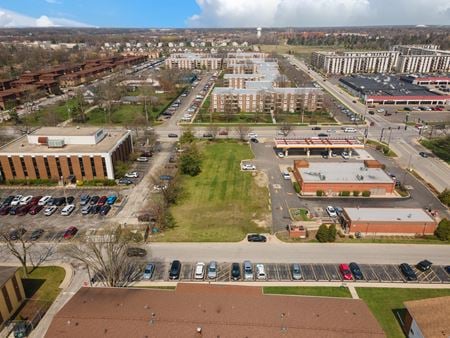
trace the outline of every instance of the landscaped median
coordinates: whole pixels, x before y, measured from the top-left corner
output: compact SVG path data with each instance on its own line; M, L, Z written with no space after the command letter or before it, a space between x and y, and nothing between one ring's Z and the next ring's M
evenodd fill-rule
M241 241L247 233L258 232L265 232L270 224L270 215L268 207L268 199L267 178L262 173L240 171L240 164L242 160L254 157L248 144L231 140L227 141L198 142L197 146L201 154L201 171L199 175L193 177L185 175L180 178L181 195L176 204L170 209L175 221L174 229L169 229L152 239L159 241L217 242Z

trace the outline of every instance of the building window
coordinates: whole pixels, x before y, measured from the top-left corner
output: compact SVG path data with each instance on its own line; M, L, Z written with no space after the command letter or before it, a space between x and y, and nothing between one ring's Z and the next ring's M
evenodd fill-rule
M11 301L9 297L8 290L7 292L6 286L3 286L2 289L2 293L6 304L9 312L11 312L13 308L12 305Z
M61 170L61 165L59 157L56 157L56 163L58 174L60 178L63 177L62 168Z
M0 311L0 326L3 324L4 320L2 315Z
M37 162L35 157L32 157L32 162L34 169L35 167L36 178L38 179L42 178L40 176L40 171L39 173Z
M44 157L44 163L48 179L49 178L51 178L51 174L49 165L48 158L46 157Z
M84 177L85 177L85 171L82 157L78 157L79 164L81 172L81 176Z
M104 177L107 177L107 174L106 161L104 157L102 157L102 164Z
M20 157L20 162L22 167L23 173L24 171L24 176L25 178L28 177L28 174L24 159L23 157Z
M15 274L12 278L12 280L16 297L19 303L22 301L22 297L18 283Z
M92 170L92 171L94 178L97 177L96 169L94 159L93 157L90 157L90 163Z
M14 177L16 177L16 172L14 164L11 157L8 157L9 166L10 166L13 178Z

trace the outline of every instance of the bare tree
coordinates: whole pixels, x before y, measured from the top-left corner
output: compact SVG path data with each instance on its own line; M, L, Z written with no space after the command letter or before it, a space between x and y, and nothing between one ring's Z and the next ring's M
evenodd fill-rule
M208 133L211 134L213 139L215 139L217 137L219 130L219 126L218 126L214 124L209 124L206 130L207 130Z
M250 127L244 124L240 124L235 127L235 130L238 135L240 140L245 140L245 139L250 131Z
M111 117L114 105L116 101L118 101L123 93L123 87L117 85L120 80L114 78L107 81L100 83L97 88L97 98L99 102L107 114L107 117L105 117L105 122L111 123Z
M88 107L88 105L85 100L82 90L78 89L77 89L75 93L74 100L74 107L72 113L72 117L75 122L85 123L86 121L86 117L85 113Z
M62 249L63 253L68 256L85 264L92 275L97 280L107 287L125 287L136 280L139 276L141 271L140 265L143 263L133 258L128 256L131 239L120 227L108 229L100 235L82 237L68 245Z
M283 122L279 127L279 131L282 133L284 137L287 137L291 131L292 131L293 127L292 125L286 122Z

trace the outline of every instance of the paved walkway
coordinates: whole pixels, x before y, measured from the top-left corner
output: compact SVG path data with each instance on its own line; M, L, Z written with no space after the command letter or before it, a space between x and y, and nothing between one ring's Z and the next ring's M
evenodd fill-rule
M354 285L347 285L347 287L353 299L359 299L359 297L355 288Z

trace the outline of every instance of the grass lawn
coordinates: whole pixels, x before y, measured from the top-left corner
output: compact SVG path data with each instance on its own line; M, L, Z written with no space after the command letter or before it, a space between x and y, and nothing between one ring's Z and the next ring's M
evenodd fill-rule
M74 110L75 100L71 99L65 102L61 102L55 105L47 106L31 114L24 117L24 121L28 124L34 126L47 125L55 126L60 123L68 119L70 115L69 110Z
M357 288L357 292L360 298L364 300L371 310L374 315L377 319L388 337L394 338L395 337L402 338L405 337L396 317L396 313L401 313L404 308L403 301L416 300L435 297L446 296L450 296L450 289L409 289L387 288Z
M397 237L388 237L370 238L370 237L358 239L344 238L336 238L336 242L343 243L354 243L358 244L365 243L370 243L391 244L437 244L448 245L449 243L445 241L440 240L434 236L426 236L422 238L402 238L401 236Z
M182 176L181 183L183 191L179 203L170 209L176 222L175 228L167 231L155 239L162 241L190 241L211 242L215 241L224 242L241 241L248 232L264 232L266 228L258 226L255 221L266 219L268 214L268 192L266 187L258 186L251 172L241 172L240 167L240 161L246 159L252 159L253 155L248 145L232 141L216 141L212 143L198 143L202 153L202 172L196 177Z
M444 161L450 164L450 134L449 136L435 139L427 140L429 139L422 139L421 144L432 151L433 153Z
M311 220L308 215L308 210L301 208L291 208L290 211L291 216L292 216L295 221L309 221Z
M298 295L317 296L323 297L338 297L351 298L351 295L349 291L346 287L264 287L262 291L266 294Z

